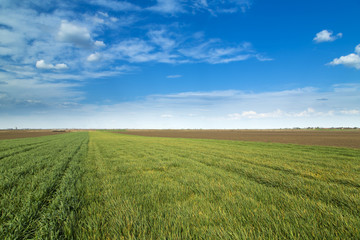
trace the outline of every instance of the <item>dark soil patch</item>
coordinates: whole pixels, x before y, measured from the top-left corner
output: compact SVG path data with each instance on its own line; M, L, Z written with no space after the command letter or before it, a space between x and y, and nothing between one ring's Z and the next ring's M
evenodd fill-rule
M25 138L32 137L37 137L50 135L61 134L65 133L67 131L59 130L0 130L0 140L7 139Z
M187 138L210 139L233 140L246 141L269 142L287 143L307 145L313 145L332 146L341 147L360 148L360 130L128 130L120 133L123 134L158 137Z

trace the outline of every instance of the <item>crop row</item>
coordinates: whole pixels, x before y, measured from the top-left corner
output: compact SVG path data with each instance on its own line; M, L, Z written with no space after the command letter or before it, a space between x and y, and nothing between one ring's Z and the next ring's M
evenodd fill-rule
M88 133L82 132L29 139L1 141L0 154L0 210L0 239L192 239L360 239L360 150L343 148L231 141L142 137L97 131Z
M13 144L21 145L15 150L12 154L6 153L4 158L1 159L0 194L1 199L0 206L1 210L0 223L0 239L27 239L45 235L53 236L56 234L60 235L66 231L62 225L68 226L70 223L57 224L61 221L52 217L55 212L57 217L61 217L58 212L67 213L62 218L71 218L75 213L76 207L69 204L67 198L80 198L76 191L76 184L68 184L71 182L76 182L80 179L79 172L73 169L80 169L79 165L85 158L87 151L88 133L72 133L47 137L42 137L40 141L29 148L28 144L24 144L27 140L17 141L10 140L1 142L9 145ZM71 212L66 212L63 207L72 209ZM56 229L52 228L56 225Z
M118 135L111 133L91 132L89 145L88 168L84 178L88 183L86 191L86 199L91 199L82 211L81 230L78 234L83 238L112 239L122 236L126 238L169 239L183 239L187 238L206 239L226 238L231 239L266 239L270 238L305 239L357 238L360 234L359 230L360 222L359 213L360 205L359 150L279 144L237 142L227 141L154 138Z

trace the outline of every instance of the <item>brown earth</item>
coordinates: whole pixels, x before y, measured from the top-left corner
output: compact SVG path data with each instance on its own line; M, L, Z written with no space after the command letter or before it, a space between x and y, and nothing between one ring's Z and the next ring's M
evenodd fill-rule
M269 142L286 143L309 145L313 145L332 146L341 147L360 148L360 130L126 130L118 133L143 136L158 137L187 138L210 139L232 140L247 141Z
M7 139L24 138L33 137L37 137L50 135L61 134L66 132L67 131L57 130L0 130L0 140Z

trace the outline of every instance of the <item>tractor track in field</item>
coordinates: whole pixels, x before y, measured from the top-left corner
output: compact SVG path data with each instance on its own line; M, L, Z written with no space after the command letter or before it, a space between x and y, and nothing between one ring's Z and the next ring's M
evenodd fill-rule
M241 168L235 168L228 166L222 166L211 163L206 161L196 160L200 163L208 167L223 170L242 176L252 182L268 187L280 190L294 196L305 196L311 200L316 201L320 201L328 205L332 205L346 210L350 214L356 216L359 214L359 210L356 209L351 201L344 201L345 199L339 199L334 196L328 196L323 194L315 195L310 193L296 185L290 184L285 184L279 180L275 181L274 180L270 181L266 178L259 175L256 175ZM307 179L308 185L311 181L311 179Z
M4 155L0 156L0 160L1 160L8 157L15 156L15 155L31 151L32 150L40 147L44 145L43 144L39 144L41 145L33 146L28 148L24 148L19 151L12 152Z

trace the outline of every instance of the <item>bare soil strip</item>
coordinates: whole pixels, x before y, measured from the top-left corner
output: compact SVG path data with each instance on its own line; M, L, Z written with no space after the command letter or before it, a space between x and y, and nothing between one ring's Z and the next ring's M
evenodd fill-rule
M339 147L360 148L360 130L126 130L118 133L143 136L158 137L186 138L209 139L234 140L245 141L268 142L287 143L307 145L333 146Z
M33 137L37 137L51 135L60 134L65 133L65 131L47 130L0 130L0 140L9 139L24 138Z

